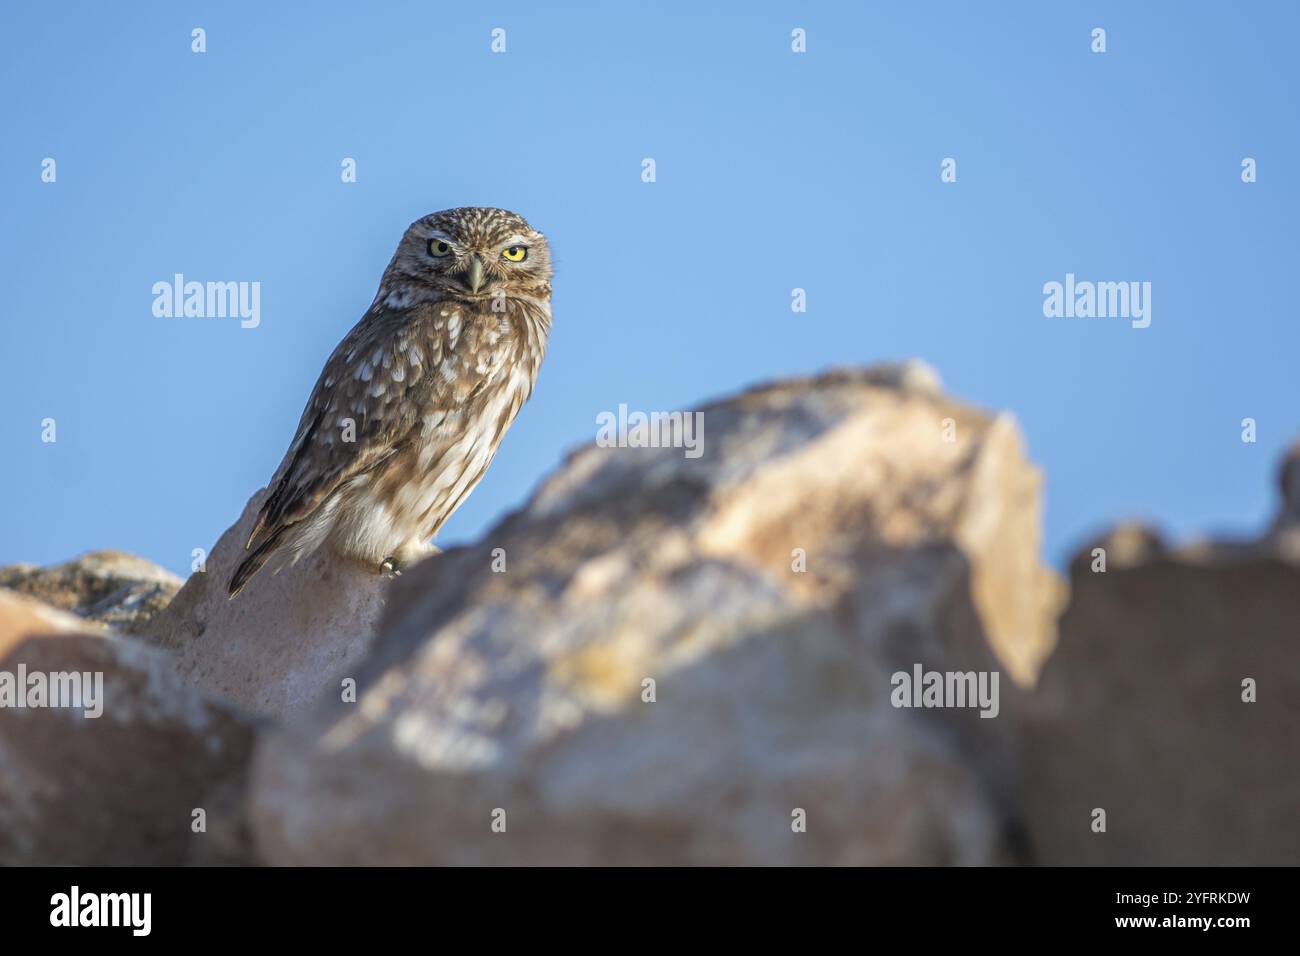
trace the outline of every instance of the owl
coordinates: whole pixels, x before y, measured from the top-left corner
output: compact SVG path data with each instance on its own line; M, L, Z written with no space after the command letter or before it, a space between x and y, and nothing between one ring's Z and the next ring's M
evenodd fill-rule
M551 256L546 238L515 213L493 208L465 207L434 213L416 221L405 231L367 312L331 354L316 384L288 449L272 480L228 589L232 599L274 555L276 571L327 545L338 555L360 561L381 573L393 573L434 550L430 540L482 479L504 435L531 394L544 356L551 323Z

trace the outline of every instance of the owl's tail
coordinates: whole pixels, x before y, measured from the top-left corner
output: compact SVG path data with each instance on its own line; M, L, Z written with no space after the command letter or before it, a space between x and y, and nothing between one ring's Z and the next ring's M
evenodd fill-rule
M266 562L279 545L286 529L281 529L274 534L252 551L239 565L230 579L228 587L229 595L232 599L240 593L251 578Z

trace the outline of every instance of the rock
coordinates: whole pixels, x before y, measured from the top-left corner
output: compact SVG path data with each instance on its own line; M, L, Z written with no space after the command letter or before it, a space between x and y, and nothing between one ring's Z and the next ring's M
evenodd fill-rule
M934 373L914 364L836 373L761 387L704 409L703 455L687 458L681 448L585 448L572 455L525 506L471 547L451 550L408 571L395 585L374 649L358 673L359 702L323 701L259 745L249 807L260 854L274 864L513 863L834 864L984 864L1018 859L1008 724L975 711L895 709L890 700L894 672L924 669L999 671L1003 698L1030 684L1053 643L1060 584L1039 562L1040 474L1025 460L1014 422L943 398Z
M87 620L107 625L125 634L138 634L148 629L151 621L170 601L182 585L181 579L167 570L144 559L119 551L96 551L59 565L42 568L24 563L0 568L0 587L31 596L51 606L69 611Z
M1300 440L1290 446L1279 469L1280 506L1274 524L1275 531L1288 531L1300 537Z
M255 725L229 707L206 699L175 677L163 652L88 626L84 620L12 592L0 591L0 744L0 865L174 865L191 860L234 862L250 860L246 837L238 836L243 822L217 801L224 793L243 792ZM33 675L85 673L84 688L96 687L95 673L103 676L98 694L80 698L78 707L21 707L4 695L26 690ZM193 810L210 810L207 833L192 832Z
M1021 796L1036 860L1049 865L1285 865L1300 859L1300 828L1295 827L1300 798L1300 712L1300 669L1296 665L1296 628L1300 618L1300 557L1279 539L1170 548L1151 529L1124 527L1085 548L1071 564L1072 597L1061 623L1061 640L1020 716L1025 780ZM1092 832L1095 809L1105 810L1105 833ZM1257 701L1244 702L1243 681L1255 681ZM1093 571L1098 547L1106 552L1106 572Z
M244 546L265 490L252 497L238 522L225 532L207 559L205 571L195 572L150 629L150 639L175 652L177 672L188 682L212 694L219 695L252 712L278 717L300 711L324 691L339 692L339 676L357 665L371 641L382 607L388 581L374 570L338 559L325 549L274 575L269 565L257 574L238 597L230 599L226 587L232 572L245 554Z
M99 633L100 629L73 614L18 593L0 588L0 655L25 638L36 635Z

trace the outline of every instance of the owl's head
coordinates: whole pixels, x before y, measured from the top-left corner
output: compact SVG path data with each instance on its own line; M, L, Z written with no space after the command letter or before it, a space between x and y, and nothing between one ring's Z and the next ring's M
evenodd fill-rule
M419 293L433 293L440 299L486 300L501 295L544 299L550 296L551 258L546 236L531 227L521 216L507 210L484 207L463 207L430 214L411 224L404 235L382 281L379 295L414 301L424 297Z

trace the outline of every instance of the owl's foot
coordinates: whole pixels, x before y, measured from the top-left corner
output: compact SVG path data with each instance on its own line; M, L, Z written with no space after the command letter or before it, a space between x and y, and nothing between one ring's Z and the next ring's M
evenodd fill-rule
M405 568L433 554L439 553L440 549L424 540L414 540L401 547L398 551L384 559L380 566L380 573L390 578L399 576Z

